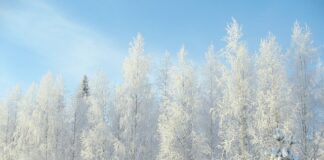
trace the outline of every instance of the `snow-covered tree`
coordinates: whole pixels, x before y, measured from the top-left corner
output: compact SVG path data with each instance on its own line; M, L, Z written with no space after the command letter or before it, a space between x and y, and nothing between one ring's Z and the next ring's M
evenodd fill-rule
M251 59L248 54L246 45L239 39L242 37L241 28L234 18L232 22L227 27L227 35L226 39L227 45L224 50L229 66L229 70L226 74L227 79L224 94L224 98L220 110L220 129L221 127L220 135L223 141L222 146L223 151L222 158L229 159L240 159L245 160L251 158L250 149L250 133L249 129L251 126L251 113L253 102L252 96L253 92L251 81L253 77L251 66Z
M317 53L316 49L313 45L311 37L311 33L308 27L304 27L300 26L298 22L295 22L292 32L292 42L290 52L293 58L293 69L294 74L293 78L294 85L293 89L295 106L297 111L296 116L296 130L297 138L301 141L298 143L299 153L301 159L309 159L312 153L310 147L313 143L313 136L316 131L314 124L314 113L313 115L315 105L314 102L314 95L312 91L312 86L314 86L313 80L314 76L314 71L316 60Z
M9 160L14 159L14 152L13 147L14 137L14 133L17 126L17 111L20 105L21 95L21 90L19 86L17 86L12 89L2 107L3 107L3 114L1 127L0 143L0 147L1 151L0 152L2 156L0 157L3 159L7 159Z
M88 77L85 75L75 96L72 101L72 110L73 114L72 127L72 134L71 139L72 137L71 148L71 159L73 160L78 159L76 160L81 159L81 135L85 128L87 124L87 112L89 107L88 98L90 94L90 91L88 81Z
M314 101L316 102L316 106L318 107L322 106L323 108L324 104L324 66L323 62L322 62L320 57L319 56L317 62L316 66L316 70L314 74L313 83L314 84L312 88L313 89Z
M31 155L35 146L33 145L33 141L34 139L32 130L33 126L33 122L31 118L32 113L36 104L37 87L36 84L32 84L28 90L22 98L20 105L20 108L17 115L17 126L14 135L14 151L15 157L14 159L28 159L32 160Z
M207 154L209 159L213 160L217 158L219 154L219 150L217 146L221 144L219 142L218 131L219 127L218 126L219 116L218 112L223 93L223 88L224 82L223 78L224 66L219 62L219 58L215 53L213 44L211 45L205 55L205 65L203 69L203 78L200 89L201 90L200 94L201 104L201 108L199 118L199 124L206 139L208 146L209 150Z
M324 98L324 66L321 61L322 60L318 59L315 75L313 82L314 86L312 88L312 93L314 96L314 100L315 106L314 110L316 111L314 115L315 119L315 122L314 127L317 131L313 132L312 138L313 136L312 142L313 142L311 146L310 145L311 159L317 160L315 159L324 159L324 120L323 116Z
M6 122L6 114L5 114L6 112L4 102L1 101L0 104L0 154L2 155L4 154L5 140L5 134L4 130L5 132Z
M121 160L125 159L126 155L126 149L125 144L122 138L123 129L122 125L124 105L123 105L125 101L124 98L122 88L119 86L118 85L115 89L115 93L113 97L112 108L110 115L111 122L110 126L114 139L112 142L113 151L111 159L116 160Z
M161 159L159 160L171 158L170 151L171 148L169 147L170 139L168 134L165 134L165 132L170 132L170 130L167 131L166 128L170 122L170 109L169 111L170 105L170 90L169 92L170 86L170 77L171 65L171 61L169 53L166 53L161 63L160 67L157 81L158 83L158 92L160 96L160 100L159 104L160 110L158 122L158 126L159 142L160 142L159 149L159 153L157 159Z
M4 154L4 149L3 151L5 144L5 136L6 120L6 109L3 101L0 101L0 154Z
M33 136L32 142L34 147L31 158L36 160L41 159L47 160L54 159L62 159L62 153L65 148L64 147L62 142L63 132L63 126L62 126L64 106L64 90L63 81L59 79L54 77L51 73L47 73L42 79L39 86L39 90L36 97L36 104L32 114L32 122L33 126L31 127Z
M88 122L86 128L83 132L81 139L82 144L81 151L81 155L82 159L87 160L105 160L110 158L112 154L112 149L110 145L112 138L112 134L108 129L107 124L105 120L105 109L109 107L110 103L109 90L108 82L106 76L102 73L98 73L94 81L93 80L92 93L90 97L89 96L90 102L89 108L87 112L87 120Z
M151 119L154 109L154 99L149 81L150 63L149 59L144 53L144 40L139 33L130 44L129 53L128 57L125 60L123 66L123 75L124 81L121 87L122 91L123 100L122 107L119 111L121 111L121 117L120 124L123 130L121 135L123 140L126 147L126 159L134 160L141 159L153 159L152 154L154 147L153 148L152 137L154 132L154 128L156 128L151 125L156 121L153 119Z
M175 66L170 74L170 81L171 83L167 91L168 96L163 100L163 112L159 119L160 148L159 159L173 159L177 160L188 159L201 159L200 154L202 152L204 152L201 147L200 143L202 143L201 137L194 130L194 123L193 112L196 108L196 94L197 88L195 76L194 71L192 65L185 60L185 57L187 53L183 46L179 52L179 58L177 66Z
M289 123L292 117L283 113L287 113L291 107L288 102L289 102L289 87L287 82L285 70L283 66L282 53L281 49L275 38L272 34L269 34L267 38L262 40L260 44L259 53L256 63L257 73L257 77L256 106L256 112L254 122L255 126L255 137L254 141L257 146L256 152L259 153L258 159L268 159L270 154L269 148L278 142L273 140L273 135L272 135L277 128L289 128Z
M160 63L160 67L158 71L158 76L157 80L158 92L159 90L158 94L161 101L159 102L162 103L164 102L162 101L170 97L169 92L168 90L170 86L170 75L172 64L171 60L171 56L170 56L169 52L166 52ZM163 106L159 106L161 107L159 108L163 110L164 107Z

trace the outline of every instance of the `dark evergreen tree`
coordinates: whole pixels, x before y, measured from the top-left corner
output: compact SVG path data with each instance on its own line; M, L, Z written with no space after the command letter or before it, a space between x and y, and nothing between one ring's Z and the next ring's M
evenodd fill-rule
M89 95L89 90L88 79L86 75L84 75L81 88L82 90L81 94L82 92L82 97L88 97Z

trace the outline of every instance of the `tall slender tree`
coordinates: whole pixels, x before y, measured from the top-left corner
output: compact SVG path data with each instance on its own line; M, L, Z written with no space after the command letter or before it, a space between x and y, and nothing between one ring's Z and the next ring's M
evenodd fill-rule
M223 104L222 104L220 116L220 124L221 130L220 134L223 140L222 145L224 153L223 158L228 159L239 159L246 160L251 158L250 149L250 128L252 104L253 100L252 99L253 92L251 82L253 75L251 65L251 59L248 54L246 45L240 40L242 35L241 28L234 18L231 23L227 27L227 35L226 39L227 45L224 51L230 68L227 74L227 82L224 94Z
M314 94L312 94L312 86L314 85L312 80L314 76L314 70L315 62L317 54L316 49L313 45L311 37L311 33L308 27L303 27L297 22L295 22L292 32L292 39L290 52L293 58L294 68L293 66L294 75L293 79L294 83L294 87L295 99L294 99L297 112L296 115L297 117L296 122L297 136L300 141L299 146L299 152L301 159L309 159L312 153L310 149L313 142L312 139L315 131L314 127L313 110L315 106L313 100Z
M89 108L87 112L87 120L88 122L86 128L83 132L81 139L82 144L81 151L81 155L82 159L87 160L105 160L110 158L112 154L112 149L110 145L112 139L112 135L108 128L105 118L104 110L111 104L110 102L108 81L106 77L103 73L98 73L94 81L92 88L92 93L90 97L90 103Z
M159 147L159 151L157 159L161 160L165 159L172 158L171 153L172 148L168 146L170 146L170 134L166 134L165 132L167 131L168 123L172 123L170 121L170 90L170 77L171 65L171 61L169 53L166 53L161 62L158 78L158 88L160 97L160 112L158 122L158 128L159 140L160 144Z
M33 111L32 116L34 145L39 147L35 148L33 156L37 159L51 160L60 158L61 149L64 149L62 145L62 138L61 138L63 130L62 126L62 122L64 105L64 98L63 84L62 80L55 78L51 73L47 73L42 79L40 83L39 90L36 97L36 105Z
M128 148L126 148L126 159L134 160L141 159L152 159L151 155L153 147L151 142L153 134L153 131L150 123L155 121L149 118L152 113L154 105L153 104L153 95L151 89L151 85L149 82L150 62L148 58L144 53L144 39L139 33L130 44L129 52L129 56L125 60L123 66L123 70L124 82L121 87L124 98L123 106L121 110L121 125L123 129L122 137L125 144Z
M72 110L73 114L72 127L72 136L71 159L73 160L77 159L81 159L81 135L85 128L87 124L87 112L89 107L88 98L90 94L89 84L88 79L89 78L85 75L75 96L72 102L73 107Z
M23 159L32 160L32 155L34 147L35 147L33 143L33 134L32 130L33 126L32 116L31 116L36 105L36 100L37 88L36 84L32 84L28 90L22 98L20 108L17 115L17 126L15 131L14 136L15 141L14 144L15 159Z
M256 111L254 123L255 123L255 143L257 147L256 151L260 155L256 155L260 159L269 159L270 152L269 148L276 145L277 143L273 138L274 132L279 129L281 130L289 128L289 121L291 121L292 116L283 113L285 113L292 108L289 103L289 91L290 89L286 77L285 69L283 65L283 55L280 47L275 38L272 34L269 34L267 38L262 40L260 44L259 53L256 63L257 71L257 85L256 98Z
M15 86L11 91L4 104L4 116L3 121L4 119L3 127L1 127L3 131L2 130L3 133L2 142L0 142L0 147L2 151L2 155L3 159L7 159L9 160L14 159L14 152L13 147L14 143L14 133L16 129L17 125L17 111L20 105L21 97L21 90L19 86Z
M215 53L213 44L208 49L205 55L205 64L203 69L203 73L202 77L203 77L202 83L200 88L201 92L200 98L201 100L201 109L199 117L200 117L199 126L201 126L203 134L205 135L208 146L208 159L213 160L217 158L219 154L219 150L217 146L220 145L219 141L218 132L219 128L218 124L219 120L219 108L221 100L223 95L224 81L223 76L224 70L224 66L219 63L219 59Z
M112 105L113 107L111 111L113 112L110 114L111 124L111 131L113 135L114 139L112 143L113 150L112 157L110 157L114 160L122 160L126 158L126 149L125 142L123 138L124 127L122 126L124 118L124 102L125 102L122 89L121 86L117 86L114 93Z
M185 57L187 53L184 47L182 47L179 52L179 58L177 66L170 72L171 83L166 93L169 94L162 103L164 103L163 113L162 114L159 121L159 133L161 138L160 147L159 159L173 159L177 160L186 159L194 159L198 158L199 154L195 152L195 148L199 148L200 138L194 130L194 123L193 112L195 109L197 103L196 100L196 90L197 92L196 80L194 76L194 71L192 65L185 60Z

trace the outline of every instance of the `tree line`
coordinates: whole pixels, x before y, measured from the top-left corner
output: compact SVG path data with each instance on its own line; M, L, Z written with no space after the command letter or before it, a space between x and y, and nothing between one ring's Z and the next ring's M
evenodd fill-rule
M324 110L324 70L318 49L314 46L309 28L296 22L293 26L290 47L284 51L273 34L269 33L267 37L261 40L257 54L251 54L242 38L242 28L234 18L226 27L226 46L216 51L212 44L205 53L205 61L201 67L195 67L193 63L186 58L187 51L184 46L179 50L177 62L172 61L170 54L166 53L152 74L152 62L144 50L144 39L139 33L130 44L129 53L123 64L123 82L115 86L111 85L103 71L89 79L85 75L73 96L66 96L63 79L50 73L46 74L39 83L33 83L25 93L19 87L15 87L0 104L0 159L7 160L116 160L218 160L287 159L315 160L324 158L324 134L323 115L317 115Z

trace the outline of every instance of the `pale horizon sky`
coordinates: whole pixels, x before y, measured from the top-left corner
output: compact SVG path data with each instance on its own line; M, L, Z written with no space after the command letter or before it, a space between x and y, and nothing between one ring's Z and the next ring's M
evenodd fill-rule
M323 56L324 38L324 1L316 0L260 1L208 0L204 1L182 0L151 1L147 0L129 1L121 0L117 1L107 0L99 0L95 1L85 0L81 1L75 0L21 0L13 1L5 0L0 2L0 98L14 85L19 84L25 90L33 81L38 82L45 73L50 72L63 76L67 92L72 93L77 86L84 74L92 75L99 70L106 72L110 81L117 84L122 78L122 62L127 54L129 43L139 31L143 36L145 41L145 52L156 61L167 49L174 58L181 46L185 45L189 54L188 58L199 64L203 61L204 55L209 45L213 44L217 50L226 45L222 40L225 35L225 28L233 16L243 27L243 40L248 44L250 54L257 52L259 41L270 32L274 34L285 51L289 47L292 24L297 20L302 24L306 24L310 27L315 46L319 47L319 51Z

